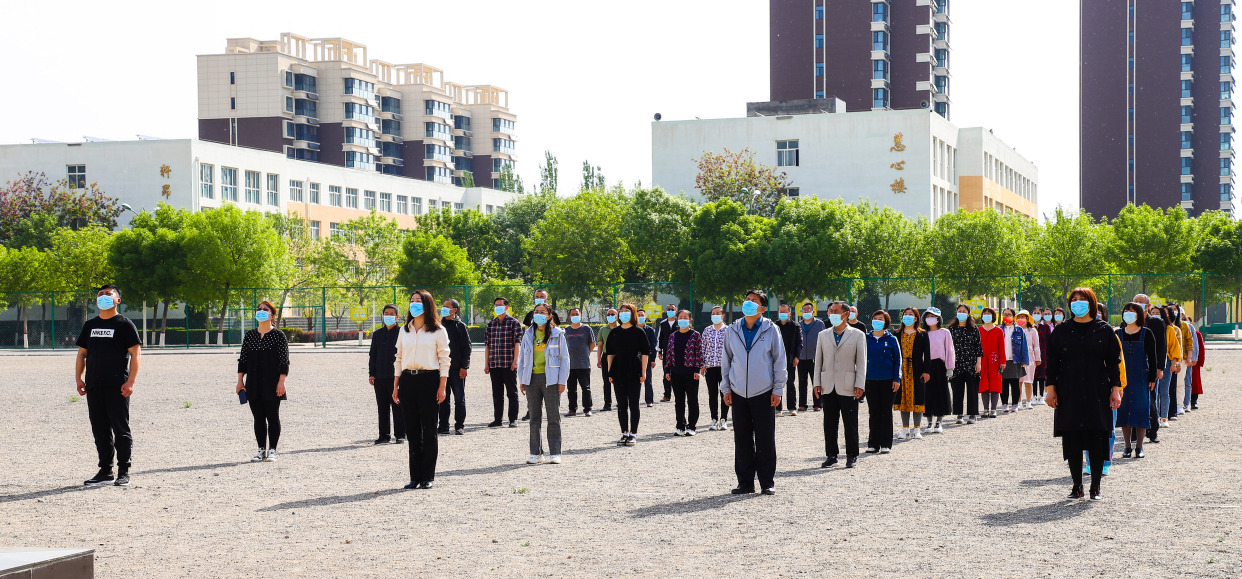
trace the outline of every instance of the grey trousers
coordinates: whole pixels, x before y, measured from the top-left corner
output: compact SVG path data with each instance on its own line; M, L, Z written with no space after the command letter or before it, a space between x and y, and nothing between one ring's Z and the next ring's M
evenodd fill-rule
M547 436L549 455L557 455L561 454L561 434L560 393L556 384L546 385L546 374L536 373L531 376L531 384L526 385L526 393L530 415L530 455L542 455L542 415L546 409L548 419Z

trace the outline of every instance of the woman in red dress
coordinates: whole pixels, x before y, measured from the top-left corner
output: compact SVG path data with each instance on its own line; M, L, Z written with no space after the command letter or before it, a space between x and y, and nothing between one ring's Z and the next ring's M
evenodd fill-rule
M1198 410L1197 402L1199 395L1203 393L1203 386L1201 378L1201 369L1205 360L1205 352L1206 352L1204 339L1202 331L1196 332L1199 352L1198 360L1192 368L1193 380L1191 403L1190 410Z
M996 411L1002 386L1000 371L1005 361L1004 333L1002 329L996 325L996 310L986 306L982 311L981 319L983 323L979 328L983 355L981 359L981 365L979 391L983 404L983 412L982 417L996 417Z

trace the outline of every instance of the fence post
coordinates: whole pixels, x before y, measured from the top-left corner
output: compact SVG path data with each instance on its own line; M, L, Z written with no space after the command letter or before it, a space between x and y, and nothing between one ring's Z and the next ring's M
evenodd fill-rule
M320 308L321 318L321 346L326 349L326 286L321 288L321 304Z
M1206 310L1207 306L1206 293L1206 271L1200 271L1201 279L1201 302L1198 308L1200 316L1200 328L1202 328L1206 321Z
M692 324L694 319L694 317L697 312L694 303L694 283L692 280L689 284L689 298Z
M1022 276L1018 274L1017 279L1018 284L1017 299L1017 309L1021 310L1022 308L1021 302L1022 290Z
M53 350L57 348L58 338L55 327L56 315L56 311L55 292L51 292L51 325L52 347Z
M931 282L931 290L930 301L933 306L934 304L934 299L936 292L936 277L932 275ZM968 299L972 299L972 297L968 295Z
M854 304L853 294L854 282L854 278L850 277L852 278L848 278L847 289L847 303ZM814 308L817 309L817 306Z
M1109 303L1111 307L1113 293L1112 282L1112 275L1110 272L1108 275L1108 287Z

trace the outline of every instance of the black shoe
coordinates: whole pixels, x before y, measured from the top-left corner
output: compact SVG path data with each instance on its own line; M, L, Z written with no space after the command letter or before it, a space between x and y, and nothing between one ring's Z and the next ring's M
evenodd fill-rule
M821 464L821 468L829 468L835 465L839 460L835 457L830 457Z
M625 446L627 441L628 441L628 436L624 434L623 433L617 443L617 446Z
M601 412L608 412L612 411L612 408L609 406L605 406L598 411Z
M511 428L516 428L517 426L516 422L514 421L510 421L508 427Z
M766 488L762 489L761 494L771 496L776 494L774 488Z
M659 401L664 402L670 402L670 398L669 396L665 396Z
M1133 452L1132 448L1126 448L1123 453L1122 458L1131 458Z
M95 486L105 485L111 483L115 480L111 468L101 468L95 476L88 480L84 481L84 485Z
M636 435L632 434L628 434L626 438L625 446L630 447L635 446L636 442Z
M375 445L390 443L392 440L390 436L381 436L374 441Z
M1198 410L1198 406L1196 405L1192 405L1191 408L1191 410Z
M394 445L395 444L403 444L407 441L405 437L398 437L393 440Z
M1069 500L1079 500L1085 497L1084 495L1082 487L1076 484L1072 489L1068 496L1066 498Z
M753 494L755 491L754 487L746 487L740 486L729 491L734 495L749 494Z
M114 486L126 487L130 485L130 478L127 472L123 471L120 471L114 483L113 482Z
M448 435L452 432L447 428L442 428L444 429L439 429L437 430L437 434L442 435Z
M418 487L425 490L433 488L433 481L423 481Z
M1145 454L1144 450L1140 447L1136 449L1135 456L1136 459L1141 459L1145 458Z
M520 419L523 421L528 421L530 418L530 413L528 412Z
M577 411L575 410L571 410L563 416L568 417L573 417L577 415Z
M464 435L464 431L462 428L458 428L454 430L454 435Z
M407 484L403 486L403 489L409 490L418 489L421 483L412 481Z
M1093 501L1102 501L1103 497L1099 488L1093 488L1090 492L1090 499Z
M855 468L857 463L857 457L847 457L847 462L846 460L845 468Z
M487 424L488 428L494 428L503 426L503 422L498 420Z

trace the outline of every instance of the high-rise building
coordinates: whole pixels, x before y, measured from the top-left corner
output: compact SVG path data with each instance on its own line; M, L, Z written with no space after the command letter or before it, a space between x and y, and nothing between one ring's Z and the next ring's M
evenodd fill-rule
M228 39L225 53L198 56L199 136L205 140L278 152L292 158L445 183L460 184L468 171L478 185L496 187L502 168L515 162L515 116L509 111L508 92L495 86L447 83L442 70L423 64L395 64L369 59L364 45L342 38L309 38L283 32L278 40L262 41L251 38Z
M949 32L950 25L948 0L770 0L770 97L772 101L835 98L843 100L850 111L897 109L932 109L947 119L950 113Z
M1080 95L1080 207L1097 217L1114 217L1128 203L1166 208L1181 205L1194 216L1211 209L1234 210L1233 126L1234 0L1153 1L1121 0L1081 0Z

